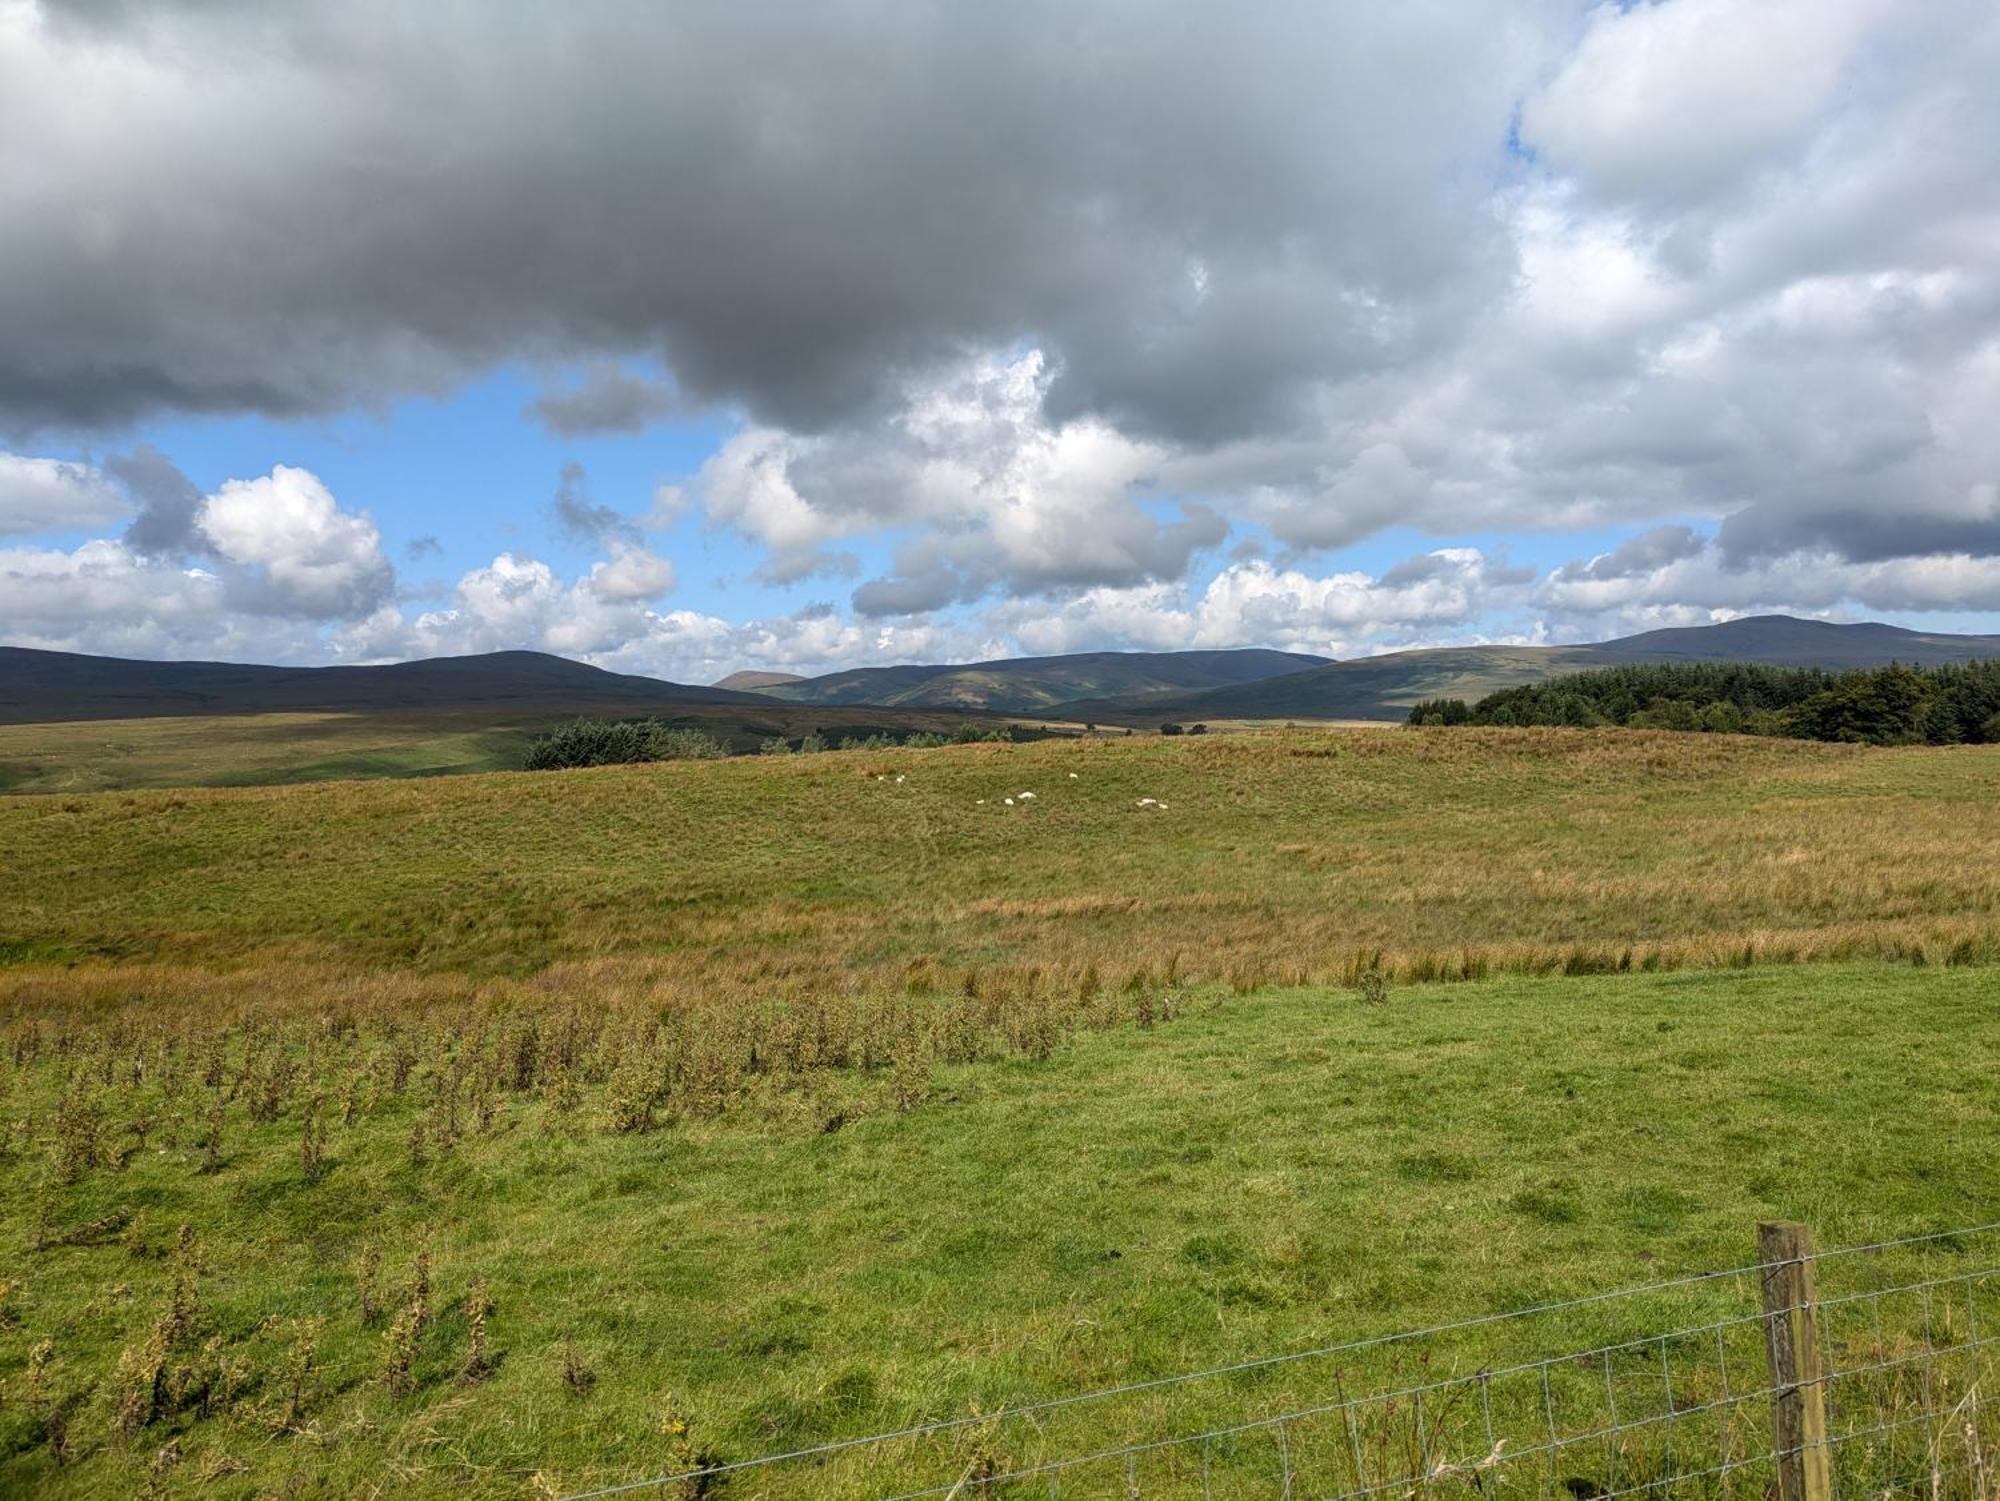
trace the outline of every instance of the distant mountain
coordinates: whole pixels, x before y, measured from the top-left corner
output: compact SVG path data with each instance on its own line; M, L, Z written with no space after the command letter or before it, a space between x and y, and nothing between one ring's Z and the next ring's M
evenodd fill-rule
M1774 615L1745 618L1708 626L1658 630L1600 643L1559 647L1485 646L1408 651L1334 662L1262 681L1203 691L1096 697L1054 706L1051 716L1123 724L1293 718L1402 720L1413 703L1432 697L1459 697L1471 702L1490 693L1572 671L1642 662L1738 660L1788 666L1851 667L1878 666L1893 661L1925 665L2000 655L2000 637L1916 632L1880 623L1839 624Z
M278 712L353 712L474 709L501 715L664 714L723 704L767 711L807 708L888 709L931 716L981 712L1131 725L1241 719L1399 719L1421 698L1448 696L1468 699L1568 671L1638 662L1738 660L1797 666L1876 666L1892 661L1926 664L2000 655L2000 637L1922 633L1877 623L1844 625L1766 615L1695 628L1660 630L1597 644L1553 647L1487 646L1410 651L1342 661L1269 650L1088 654L852 670L814 678L746 671L707 688L603 670L558 656L521 650L378 666L284 667L204 662L159 662L0 647L0 723Z
M1839 668L1881 666L1894 662L1929 665L2000 655L2000 636L1918 632L1877 622L1842 624L1778 615L1743 618L1707 626L1656 630L1608 642L1595 649L1629 653L1631 660L1660 661L1693 660L1739 660L1786 666Z
M687 704L730 703L773 707L769 698L720 687L697 687L607 671L558 656L524 650L373 666L285 667L204 662L150 661L0 647L0 722L19 723L66 720L299 711L362 711L469 708L635 713Z
M743 670L732 673L715 684L717 688L747 692L754 692L806 680L802 675L767 671Z
M996 660L964 665L920 665L857 669L765 687L768 696L803 703L975 709L1035 715L1068 700L1166 692L1188 692L1245 684L1322 665L1327 658L1267 649L1154 653L1110 652Z

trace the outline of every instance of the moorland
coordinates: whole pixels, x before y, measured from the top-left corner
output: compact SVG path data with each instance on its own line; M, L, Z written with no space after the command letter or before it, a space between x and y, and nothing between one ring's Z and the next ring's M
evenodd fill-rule
M1806 1218L1833 1244L1992 1218L2000 746L1890 749L1659 731L1461 728L1040 741L382 781L0 799L1 1234L16 1251L0 1316L0 1473L10 1491L550 1495L901 1425L1742 1261L1755 1218ZM956 1441L891 1455L879 1471L742 1478L720 1495L875 1494L1029 1450L1224 1418L1247 1402L1297 1401L1328 1373L1287 1366L1269 1376L999 1438L985 1459Z

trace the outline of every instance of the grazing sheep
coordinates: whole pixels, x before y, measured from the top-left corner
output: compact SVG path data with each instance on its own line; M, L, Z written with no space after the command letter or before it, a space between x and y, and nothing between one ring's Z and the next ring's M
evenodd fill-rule
M1024 791L1015 795L1022 800L1031 800L1035 798L1036 794L1031 791Z
M1078 774L1074 772L1068 773L1068 778L1073 780L1078 778Z
M1012 797L1007 797L1002 800L1008 806L1014 806L1016 800Z

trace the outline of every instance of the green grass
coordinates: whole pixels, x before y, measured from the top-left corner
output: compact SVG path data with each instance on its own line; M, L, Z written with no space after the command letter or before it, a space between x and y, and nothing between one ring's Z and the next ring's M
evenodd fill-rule
M0 1494L529 1494L654 1474L696 1454L728 1458L1746 1262L1759 1217L1804 1218L1828 1245L2000 1219L1992 1059L2000 1042L2000 748L1886 750L1639 732L1382 731L1073 741L524 774L0 798ZM1017 1461L1325 1402L1334 1372L1312 1361L890 1451L877 1466L733 1480L722 1496L868 1495ZM1384 1387L1701 1323L1755 1296L1736 1280L1343 1364L1347 1391ZM407 1394L385 1385L385 1326L363 1326L350 1266L372 1241L392 1305L421 1247L433 1256L433 1312ZM119 1429L178 1268L195 1280L199 1314L171 1337L157 1421ZM492 1290L493 1373L459 1381L474 1279ZM1661 1380L1628 1361L1559 1374L1565 1402ZM285 1355L309 1318L326 1320L302 1410L285 1413ZM1966 1265L1991 1244L1845 1264L1877 1280ZM1909 1309L1880 1336L1837 1332L1843 1360L1910 1347ZM329 1126L326 1175L308 1182L301 1145L305 1114ZM214 1410L201 1417L180 1371L210 1370ZM1387 973L1388 1004L1365 1005L1344 981ZM215 1102L225 1121L216 1171L202 1167ZM566 1348L596 1379L577 1393L562 1378ZM69 1463L55 1466L50 1418L68 1421ZM1224 1455L1246 1486L1266 1452ZM1635 1444L1605 1464L1656 1464ZM1184 1469L1144 1494L1186 1493ZM1117 1492L1102 1475L1063 1495Z
M770 1085L729 1115L634 1136L546 1124L532 1098L508 1102L491 1129L414 1168L404 1143L425 1089L381 1100L332 1136L325 1179L302 1181L296 1104L269 1126L235 1125L220 1172L201 1175L192 1140L95 1173L43 1205L39 1153L11 1152L0 1168L6 1244L24 1247L39 1212L60 1228L136 1210L140 1256L118 1241L14 1255L0 1375L17 1395L29 1346L53 1340L52 1389L74 1395L69 1465L55 1469L18 1400L0 1410L0 1490L53 1496L134 1494L160 1445L179 1439L178 1483L209 1475L216 1495L284 1492L516 1495L657 1474L685 1456L661 1418L685 1419L694 1451L724 1459L1747 1262L1758 1218L1803 1218L1832 1246L1994 1218L2000 982L1994 973L1861 966L1396 988L1382 1007L1320 990L1192 996L1170 1023L1087 1035L1049 1061L986 1061L937 1070L921 1108L897 1113L877 1077L838 1085L857 1120L820 1135L805 1087ZM234 1410L117 1436L108 1375L164 1302L174 1226L200 1236L200 1316L245 1370ZM1058 1452L1325 1399L1330 1370L1314 1361L1249 1382L1208 1383L994 1441L1002 1461L1044 1442ZM383 1334L360 1326L349 1266L365 1240L378 1245L392 1286L428 1244L438 1311L407 1397L383 1389ZM1714 1316L1706 1289L1500 1328L1460 1364L1575 1349ZM316 1395L291 1432L274 1427L281 1349L304 1316L327 1319ZM491 1286L496 1372L470 1387L453 1375L466 1334L458 1303L474 1277ZM867 1485L955 1478L963 1448L896 1449ZM47 1113L56 1066L46 1059L13 1076L9 1112ZM855 1476L787 1471L724 1493L793 1496ZM561 1378L566 1336L597 1379L579 1396ZM144 1089L111 1092L114 1118L146 1106Z
M557 707L519 708L201 715L0 725L0 793L65 794L217 786L252 786L362 779L425 777L518 769L533 738L579 716L575 711ZM773 703L771 708L693 704L657 712L666 723L704 730L740 752L754 751L768 736L800 737L810 730L950 733L967 714ZM596 704L582 717L603 717L612 712Z
M0 726L0 792L53 794L214 785L252 785L382 777L407 777L508 769L518 766L529 741L552 721L545 715L518 721L452 712L433 714L271 714L234 717L195 716Z
M1377 731L1072 741L301 787L0 800L0 957L215 967L302 964L339 978L379 968L528 975L558 964L626 966L622 975L734 993L901 982L908 967L1031 967L1073 975L1092 963L1120 981L1142 964L1235 981L1335 979L1378 961L1412 977L1510 967L1583 969L1811 957L1977 958L1994 954L2000 908L2000 747L1875 751L1792 742L1634 732Z

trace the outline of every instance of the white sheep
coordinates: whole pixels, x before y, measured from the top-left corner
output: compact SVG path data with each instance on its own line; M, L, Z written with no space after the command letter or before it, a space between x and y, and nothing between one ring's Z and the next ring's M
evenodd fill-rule
M1078 778L1078 774L1074 772L1068 773L1068 778L1073 780Z
M1015 799L1012 797L1007 797L1003 799L1004 804L1011 807L1015 805Z
M1017 797L1022 800L1033 800L1037 794L1031 791L1024 791L1017 794Z

